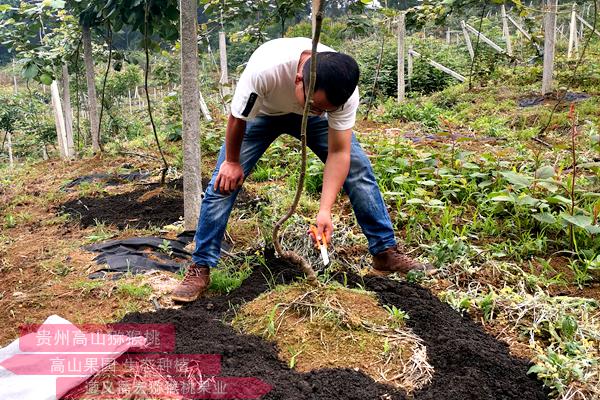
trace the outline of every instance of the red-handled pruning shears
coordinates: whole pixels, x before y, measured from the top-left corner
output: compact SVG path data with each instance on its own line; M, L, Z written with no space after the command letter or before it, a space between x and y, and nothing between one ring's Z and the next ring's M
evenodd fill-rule
M325 235L322 235L322 241L318 239L318 231L316 227L311 225L310 230L313 235L314 235L315 245L320 250L324 265L328 265L330 261L327 249L327 240Z

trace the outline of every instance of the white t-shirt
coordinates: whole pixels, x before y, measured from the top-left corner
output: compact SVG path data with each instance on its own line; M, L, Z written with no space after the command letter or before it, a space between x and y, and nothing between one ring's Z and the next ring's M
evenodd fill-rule
M282 38L269 41L257 48L250 58L237 84L231 104L231 112L234 117L244 120L250 120L259 115L273 116L294 113L302 115L303 107L297 100L294 93L295 85L295 78L301 53L312 48L312 40L307 38ZM338 110L327 114L328 122L330 127L337 130L351 129L355 123L359 99L358 87L344 105ZM321 52L334 50L320 43L316 51Z

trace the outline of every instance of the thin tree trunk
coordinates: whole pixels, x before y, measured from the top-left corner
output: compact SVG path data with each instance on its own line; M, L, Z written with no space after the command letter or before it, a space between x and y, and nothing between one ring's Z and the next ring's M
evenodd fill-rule
M64 105L63 109L64 117L66 140L66 147L68 150L69 157L73 157L75 154L75 149L73 137L73 123L71 102L70 95L70 89L69 74L67 65L63 63L62 68L63 98Z
M86 77L88 92L88 109L90 125L90 131L92 142L92 149L94 153L101 152L100 144L99 129L98 110L95 83L95 74L92 54L91 31L89 26L82 26L82 36L84 51L84 58L86 73Z
M180 0L181 65L181 96L182 118L183 154L183 180L184 202L184 226L186 230L195 230L200 213L202 188L200 162L201 158L199 126L200 108L198 73L197 24L197 0Z

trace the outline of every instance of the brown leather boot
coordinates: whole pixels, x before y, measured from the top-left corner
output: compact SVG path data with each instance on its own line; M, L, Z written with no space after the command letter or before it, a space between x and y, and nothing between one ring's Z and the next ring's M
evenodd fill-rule
M171 297L173 301L184 302L191 302L197 299L206 291L210 284L210 268L193 264L188 267L188 269L183 280L172 292Z
M418 271L422 272L426 275L433 275L438 271L430 264L423 264L402 253L395 247L392 247L373 256L373 260L372 269L370 273L374 275L386 275L396 272L404 275L411 271Z

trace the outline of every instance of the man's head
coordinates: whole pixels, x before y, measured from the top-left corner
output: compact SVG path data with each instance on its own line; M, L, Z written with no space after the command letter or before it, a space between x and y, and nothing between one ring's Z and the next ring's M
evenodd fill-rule
M350 56L342 53L334 52L319 52L317 55L317 77L314 90L315 94L313 100L313 110L318 114L335 111L345 103L353 93L358 83L359 75L359 67L355 60ZM296 80L297 92L302 93L303 103L308 92L310 75L311 60L310 53L308 53L308 58L297 75Z

